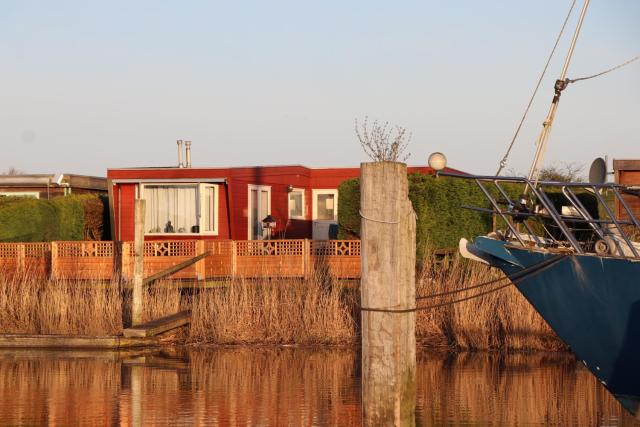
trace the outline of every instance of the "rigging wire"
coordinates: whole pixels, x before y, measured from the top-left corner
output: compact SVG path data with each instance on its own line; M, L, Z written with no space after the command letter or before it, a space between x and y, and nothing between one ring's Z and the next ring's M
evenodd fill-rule
M553 47L548 57L544 67L521 119L518 125L506 152L499 165L498 171L495 173L498 177L506 165L508 158L526 118L543 80L548 68L557 48L573 10L577 0L573 0L573 1L563 23L560 31L556 39Z
M636 61L640 59L640 54L630 59L625 62L608 69L599 73L588 76L572 79L566 78L566 84L574 83L580 81L586 80L598 77L609 73L619 69Z

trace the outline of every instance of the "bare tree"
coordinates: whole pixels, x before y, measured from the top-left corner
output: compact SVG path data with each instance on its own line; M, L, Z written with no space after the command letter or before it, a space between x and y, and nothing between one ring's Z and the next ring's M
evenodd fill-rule
M583 175L584 165L576 162L562 162L560 163L555 163L540 169L539 180L544 181L573 182L582 182L584 179Z
M369 127L368 117L366 115L364 120L360 126L356 117L355 122L355 133L364 151L372 160L377 162L388 161L406 161L409 157L411 153L404 153L411 139L412 135L403 127L396 125L391 127L388 122L381 124L375 119Z
M6 175L11 176L20 175L24 174L24 172L15 168L16 167L11 167L5 171L0 173L0 175Z

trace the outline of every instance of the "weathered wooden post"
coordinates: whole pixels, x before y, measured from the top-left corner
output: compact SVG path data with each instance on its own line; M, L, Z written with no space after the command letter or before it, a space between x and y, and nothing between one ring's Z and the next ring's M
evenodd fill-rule
M134 207L134 263L133 280L132 303L132 325L142 324L143 302L144 259L144 243L145 209L145 200L140 199L136 199Z
M415 426L415 371L416 367L415 318L415 234L416 224L414 211L408 197L407 169L405 164L396 162L361 163L360 187L361 195L361 239L362 249L361 272L362 335L362 401L364 426Z

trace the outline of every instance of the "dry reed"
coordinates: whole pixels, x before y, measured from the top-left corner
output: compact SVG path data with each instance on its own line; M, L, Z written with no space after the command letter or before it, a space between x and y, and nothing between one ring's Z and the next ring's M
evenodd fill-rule
M566 348L551 329L513 285L473 299L428 310L418 311L416 333L418 339L423 345L431 347L445 347L461 349L486 349L537 350L556 351ZM468 261L456 255L447 263L436 263L433 254L429 254L418 277L416 293L418 297L457 290L504 276L501 273L482 264ZM427 305L460 299L498 287L506 282L500 282L493 285L444 297L420 300L419 305Z
M334 284L328 277L318 273L308 280L295 279L265 280L252 281L239 279L231 281L224 287L208 290L195 294L192 299L192 318L189 341L197 343L210 342L220 344L328 344L332 345L353 343L357 335L357 326L352 314L354 303L353 292Z
M45 281L27 274L23 276L16 275L9 277L0 275L0 333L87 335L116 335L122 332L122 313L121 294L117 284L100 285L91 281L69 282L62 280Z
M192 322L190 328L179 337L190 343L243 344L304 344L343 345L357 342L359 330L358 290L336 283L328 274L317 271L310 279L232 280L220 287L186 292L168 282L150 286L145 293L143 320L147 321L192 308ZM0 275L0 333L96 335L112 335L121 333L123 325L130 325L130 293L121 291L116 282L106 284L95 281L47 281L30 276ZM469 301L417 312L416 338L422 346L468 349L559 350L566 348L542 319L513 286ZM481 264L466 261L457 256L449 263L436 263L432 253L425 261L418 276L416 293L419 297L450 291L498 277L500 273ZM419 305L428 305L474 294L484 288L444 298L420 300Z

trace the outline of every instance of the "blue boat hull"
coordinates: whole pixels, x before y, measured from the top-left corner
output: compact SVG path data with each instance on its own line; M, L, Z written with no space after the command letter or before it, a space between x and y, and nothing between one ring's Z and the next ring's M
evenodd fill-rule
M502 241L480 237L467 247L472 253L504 271L512 280L519 290L574 353L616 398L633 414L640 413L640 262L627 259L600 257L593 255L569 255L537 273L518 278L518 272L557 256L549 252L513 247Z

